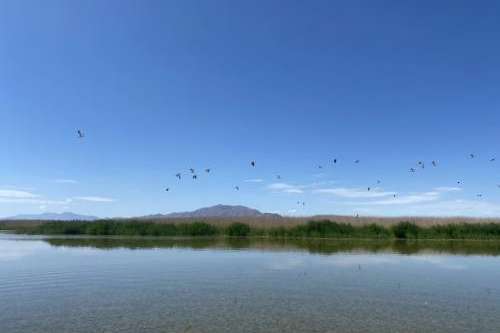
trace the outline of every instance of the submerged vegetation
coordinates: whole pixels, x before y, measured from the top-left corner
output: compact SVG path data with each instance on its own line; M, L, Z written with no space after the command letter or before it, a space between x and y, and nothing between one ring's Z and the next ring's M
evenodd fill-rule
M253 236L283 239L288 238L334 238L399 239L500 239L500 224L492 223L468 223L422 226L409 222L402 222L387 226L376 224L367 224L357 225L346 223L338 223L327 220L317 221L310 221L306 223L292 226L271 226L267 228L258 227L239 222L231 223L224 225L204 222L176 223L156 223L148 221L134 220L125 221L109 220L101 220L93 222L50 222L27 224L13 222L0 224L0 229L9 230L19 233L50 235L95 235L106 236L110 235L187 237L208 236L246 237Z

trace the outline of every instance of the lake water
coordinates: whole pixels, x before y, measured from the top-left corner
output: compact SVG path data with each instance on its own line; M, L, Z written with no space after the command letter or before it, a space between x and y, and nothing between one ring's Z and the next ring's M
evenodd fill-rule
M21 332L349 332L500 332L500 242L393 242L320 240L276 242L260 240L161 239L79 238L49 238L0 234L0 332L12 333Z

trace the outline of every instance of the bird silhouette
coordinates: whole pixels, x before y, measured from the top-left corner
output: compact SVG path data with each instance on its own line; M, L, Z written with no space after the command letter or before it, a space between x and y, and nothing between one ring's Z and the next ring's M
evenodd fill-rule
M78 137L81 139L85 137L85 135L83 131L84 130L78 129L77 132Z
M491 157L490 162L495 162L496 160L496 158L492 158Z
M461 185L462 183L462 181L457 181L457 184Z
M469 157L472 159L476 157L475 154L471 153L470 155L469 153Z
M370 191L371 189L371 187L368 187L367 190Z
M337 158L333 159L333 163L336 164L337 163L337 159L335 159Z
M409 172L410 171L412 173L416 172L416 169L414 168L410 168Z
M250 163L251 166L254 167L256 166L256 163L253 159Z
M197 175L195 174L193 174L192 177L192 179L196 180L197 179Z
M324 167L322 165L318 165L318 169L322 169Z
M435 168L437 166L437 162L434 160L433 159L432 164Z
M167 187L165 190L167 192L171 191L169 190L171 189Z
M357 164L360 163L360 160L358 159L353 162Z
M181 173L178 173L175 175L180 181L181 177Z
M238 191L240 190L239 186L234 186L234 188L237 192Z
M210 170L212 169L209 168L205 169L206 174L207 173L210 173L212 171Z
M192 174L196 173L195 172L195 169L191 168L189 169Z

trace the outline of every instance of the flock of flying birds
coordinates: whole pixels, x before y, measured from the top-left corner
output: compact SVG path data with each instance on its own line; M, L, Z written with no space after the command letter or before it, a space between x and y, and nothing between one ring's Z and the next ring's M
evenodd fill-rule
M410 173L415 173L417 170L417 168L425 169L425 161L418 161L416 167L411 167L409 170ZM198 175L194 168L188 168L190 177L194 180L198 179ZM78 138L81 139L85 138L84 130L78 129L77 132ZM183 175L180 171L174 175L178 180L182 179ZM433 168L438 167L438 161L434 160L430 162ZM256 168L256 161L252 160L249 164L252 168ZM468 154L469 159L475 159L477 156L473 153ZM297 205L305 206L307 204L303 201L297 201ZM208 174L213 170L210 168L205 168L204 172ZM333 158L332 162L334 165L338 163L339 160L337 158ZM236 191L240 190L239 186L236 185L232 188ZM166 193L171 191L171 187L166 187L165 189ZM354 164L359 164L361 160L358 159L354 160ZM489 162L495 162L496 158L489 158ZM282 179L281 175L276 175L276 179L280 180ZM484 195L480 193L475 196L480 198ZM368 192L372 190L371 186L366 188ZM318 165L318 169L323 169L323 165ZM462 181L458 180L456 184L461 185ZM381 184L381 180L377 180L377 184ZM394 193L393 196L395 198L398 196ZM500 183L496 186L500 189Z

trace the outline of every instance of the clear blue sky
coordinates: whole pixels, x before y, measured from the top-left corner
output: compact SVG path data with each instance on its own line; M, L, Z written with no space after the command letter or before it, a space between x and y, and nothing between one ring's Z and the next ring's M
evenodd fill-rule
M106 216L126 216L193 209L219 203L248 205L265 211L302 215L319 213L397 215L451 215L500 216L500 90L500 3L496 1L421 1L411 4L399 1L286 1L4 1L0 5L0 216L47 211L68 211ZM196 182L188 178L190 166L200 175ZM87 136L80 141L75 132L81 127ZM181 182L174 178L177 171L186 175ZM426 169L418 169L418 160L426 161ZM209 176L200 170L207 167L214 169ZM249 167L250 160L257 160L257 168ZM438 168L431 167L431 160L438 160ZM498 153L498 162L488 161ZM331 162L334 157L340 160L334 167ZM407 171L414 166L418 171L413 174ZM305 200L306 207L295 204ZM478 155L469 160L469 152Z

